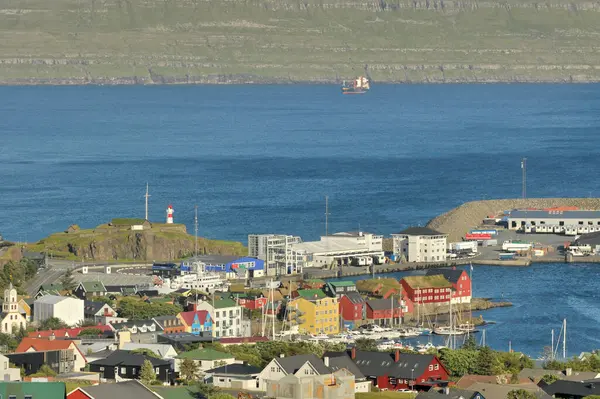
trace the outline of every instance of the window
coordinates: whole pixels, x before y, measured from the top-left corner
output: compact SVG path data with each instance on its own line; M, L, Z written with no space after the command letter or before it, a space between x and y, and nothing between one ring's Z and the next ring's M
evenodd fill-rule
M434 366L434 370L439 370L439 364L435 364Z
M429 365L429 371L433 371L434 370L434 366L433 365Z
M104 367L100 367L99 369L100 371L104 371Z
M25 394L24 399L32 399L32 395L26 395Z
M126 368L125 367L121 367L121 374L126 374Z
M8 399L17 399L16 396L17 395L10 395L9 394Z
M160 370L157 366L155 369L155 373L158 375Z

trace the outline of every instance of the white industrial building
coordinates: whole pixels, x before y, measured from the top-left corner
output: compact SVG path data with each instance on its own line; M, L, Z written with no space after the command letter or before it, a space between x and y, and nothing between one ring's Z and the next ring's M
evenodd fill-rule
M393 251L396 256L403 257L409 262L445 262L447 258L447 239L448 235L426 227L410 227L398 233L392 234L393 244Z
M297 274L302 272L303 263L303 258L297 254L292 250L292 244L297 244L303 242L299 236L272 234L253 234L248 236L248 256L257 258L265 261L265 274L269 276L274 276L290 274Z
M600 231L600 211L578 210L513 210L506 218L509 230L520 230L533 233L563 233L568 235L585 234Z
M353 259L360 258L371 258L374 263L384 263L383 236L359 231L357 232L342 232L320 237L320 241L304 242L296 244L292 244L292 249L297 255L302 257L304 262L304 267L320 267L334 265L347 265L351 264Z
M34 321L39 323L53 317L58 318L70 326L74 326L83 321L84 319L84 301L78 298L57 296L53 295L47 295L37 299L34 303Z

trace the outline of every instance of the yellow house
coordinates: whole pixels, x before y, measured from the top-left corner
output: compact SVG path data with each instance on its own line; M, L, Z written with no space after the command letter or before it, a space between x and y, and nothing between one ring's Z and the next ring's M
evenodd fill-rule
M312 290L297 290L298 296L291 301L289 305L288 312L293 322L295 320L301 333L318 334L335 334L339 333L339 307L337 298L332 298L325 295L322 290L314 289Z

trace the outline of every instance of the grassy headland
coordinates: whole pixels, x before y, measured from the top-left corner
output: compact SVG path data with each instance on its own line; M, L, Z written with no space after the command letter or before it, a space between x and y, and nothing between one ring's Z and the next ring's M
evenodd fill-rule
M157 83L257 83L334 82L363 73L365 64L375 82L394 82L600 81L600 23L600 5L588 0L552 0L544 2L521 0L448 1L444 0L380 0L367 2L363 0L182 0L58 0L50 2L39 0L0 0L0 84Z

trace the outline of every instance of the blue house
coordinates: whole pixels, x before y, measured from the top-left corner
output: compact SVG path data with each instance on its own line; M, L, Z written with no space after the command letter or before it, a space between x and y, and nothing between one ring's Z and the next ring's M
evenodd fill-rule
M186 327L186 331L191 333L194 335L200 335L204 332L212 332L212 320L208 311L204 310L200 310L198 311L193 311L183 312L179 313L178 317Z
M225 277L229 279L241 279L264 276L265 272L265 268L264 261L260 259L245 257L210 255L204 255L191 258L182 263L182 267L190 265L195 262L202 263L205 271L225 274Z

